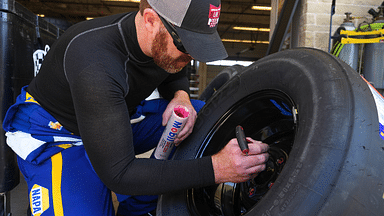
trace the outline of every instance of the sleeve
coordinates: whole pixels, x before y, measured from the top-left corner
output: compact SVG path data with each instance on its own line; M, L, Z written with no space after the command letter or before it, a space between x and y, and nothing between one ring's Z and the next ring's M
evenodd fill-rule
M95 171L106 186L116 193L134 195L139 195L160 194L195 187L199 187L214 184L214 174L212 165L211 156L193 160L177 161L164 161L152 159L141 159L135 158L129 113L124 99L127 83L119 80L125 81L126 77L119 77L107 71L102 65L95 64L76 72L71 72L67 74L70 86L80 133L83 140L84 146Z
M187 76L187 69L185 66L180 72L173 74L170 75L158 88L160 95L164 98L168 100L172 100L176 91L181 90L183 90L189 94L190 94L189 85L189 80Z

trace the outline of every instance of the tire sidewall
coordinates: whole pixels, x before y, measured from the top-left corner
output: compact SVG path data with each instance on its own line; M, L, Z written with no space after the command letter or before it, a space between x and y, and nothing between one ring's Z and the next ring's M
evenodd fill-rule
M216 76L213 79L207 86L204 90L202 94L200 95L199 100L206 101L208 101L217 91L219 89L228 81L233 77L238 74L240 74L244 67L240 65L233 65L233 66L225 68Z

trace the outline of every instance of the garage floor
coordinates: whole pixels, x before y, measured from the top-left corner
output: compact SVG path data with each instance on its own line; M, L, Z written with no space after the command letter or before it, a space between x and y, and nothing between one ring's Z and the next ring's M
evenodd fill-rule
M20 176L20 182L18 186L10 192L11 204L10 208L12 215L12 216L16 216L20 215L21 216L25 216L27 215L28 203L28 198L27 185L21 173Z
M24 178L21 173L20 176L20 182L18 186L10 192L11 204L10 208L11 210L12 216L27 216L28 203L28 199L27 184L24 179ZM148 152L140 155L136 155L138 156L136 157L147 158L152 154L152 150ZM115 195L112 193L113 202L115 209L116 210L118 203Z

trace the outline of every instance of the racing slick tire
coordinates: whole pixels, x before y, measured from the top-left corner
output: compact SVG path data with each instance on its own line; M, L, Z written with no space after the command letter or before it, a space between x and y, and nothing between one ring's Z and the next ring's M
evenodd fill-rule
M187 160L215 154L231 139L235 137L235 126L242 125L247 136L260 140L270 145L270 158L267 164L267 169L250 181L242 183L227 183L192 189L161 195L158 202L157 215L199 215L203 216L220 215L273 216L312 215L382 215L384 211L384 146L382 121L383 99L357 72L335 57L323 51L307 48L300 48L283 51L267 56L252 64L221 87L215 95L210 98L199 113L193 132L176 150L173 160Z
M203 101L205 102L216 93L218 89L234 76L239 73L244 69L244 67L240 65L234 65L224 69L217 75L211 81L204 90L198 99Z

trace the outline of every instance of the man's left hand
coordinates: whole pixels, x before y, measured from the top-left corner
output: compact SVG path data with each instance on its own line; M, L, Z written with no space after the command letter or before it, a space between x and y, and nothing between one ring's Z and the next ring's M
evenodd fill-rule
M187 121L182 131L179 133L174 142L176 146L191 134L197 117L197 113L191 103L188 93L184 91L180 90L175 93L175 97L171 100L163 114L162 118L163 118L162 124L164 127L167 123L173 111L176 106L181 105L187 108L189 112L189 116Z

